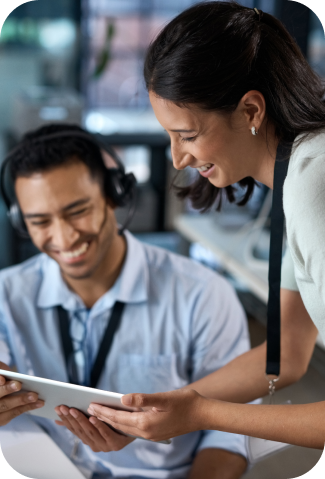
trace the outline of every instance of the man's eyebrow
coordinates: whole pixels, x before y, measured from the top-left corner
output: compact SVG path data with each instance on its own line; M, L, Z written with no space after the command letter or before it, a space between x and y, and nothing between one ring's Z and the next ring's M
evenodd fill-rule
M76 207L84 205L90 201L90 198L84 198L71 203L62 208L62 211L67 211ZM36 218L36 217L40 218L49 216L49 214L47 213L25 213L27 214L23 214L23 216L25 219Z

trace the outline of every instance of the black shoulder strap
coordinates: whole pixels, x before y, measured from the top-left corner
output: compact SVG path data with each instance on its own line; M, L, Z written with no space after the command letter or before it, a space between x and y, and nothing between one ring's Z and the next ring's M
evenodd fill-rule
M274 184L272 205L271 220L270 252L269 267L269 294L267 310L267 357L266 374L279 376L280 372L280 330L281 326L280 313L280 294L281 272L282 250L284 223L283 198L283 186L288 167L288 163L287 159L291 152L279 146L276 159L274 173Z
M120 324L125 304L121 302L117 301L114 306L110 319L103 337L101 343L95 362L91 371L90 386L92 387L96 387L105 364L105 362L111 348L115 334Z
M121 302L117 301L114 306L101 342L96 359L91 371L90 383L90 387L96 387L105 364L106 359L111 349L115 334L120 324L125 304ZM80 384L78 377L78 372L75 360L72 340L70 334L69 319L68 312L58 305L58 314L62 345L65 359L69 382L73 384Z
M61 340L65 359L67 374L68 374L69 382L73 384L79 384L78 378L78 374L76 364L74 360L73 348L73 344L70 336L69 325L69 319L67 311L60 306L57 307L61 336Z

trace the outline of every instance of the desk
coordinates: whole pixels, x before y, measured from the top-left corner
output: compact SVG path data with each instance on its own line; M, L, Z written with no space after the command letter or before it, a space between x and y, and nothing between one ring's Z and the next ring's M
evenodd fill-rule
M245 284L249 290L259 298L262 302L266 304L268 299L268 266L267 262L259 261L256 265L256 269L249 268L243 258L243 250L249 247L248 234L240 231L228 230L218 225L214 213L213 214L193 215L182 215L177 217L174 223L176 230L186 238L189 242L197 242L211 251L215 255L221 266L237 279Z
M61 478L78 479L85 479L85 477L75 466L53 441L27 414L25 414L14 419L7 425L0 428L0 441L2 453L7 463L18 473L34 479L57 479ZM3 458L1 455L0 460L1 471L4 470ZM5 477L16 477L13 473Z
M230 273L233 277L244 283L248 290L258 298L265 304L267 304L268 298L268 262L259 260L250 260L249 264L245 261L246 253L250 251L252 246L252 229L241 228L236 231L223 228L217 223L216 214L211 214L193 215L189 214L185 215L181 215L176 218L174 224L176 230L190 242L197 242L212 252L216 257L223 269ZM318 336L317 340L317 344L323 351L325 348L322 339ZM322 363L323 355L317 362Z

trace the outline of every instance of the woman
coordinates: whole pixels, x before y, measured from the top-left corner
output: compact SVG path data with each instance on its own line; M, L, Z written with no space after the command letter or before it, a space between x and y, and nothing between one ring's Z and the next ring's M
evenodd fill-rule
M203 209L212 206L220 196L221 189L225 188L228 199L233 200L233 184L237 182L246 187L244 202L249 198L256 180L272 188L276 152L280 144L292 149L284 191L284 203L289 249L289 270L294 271L299 291L290 289L288 273L284 274L281 298L282 331L281 376L276 388L284 387L298 380L305 372L312 354L318 329L325 341L325 123L324 88L320 80L311 69L293 40L280 22L270 15L229 2L200 3L182 13L167 25L149 48L144 72L151 103L159 121L170 135L174 166L178 169L189 167L196 168L200 176L196 183L181 191L181 195L190 197L195 207ZM92 405L89 412L113 426L128 433L155 440L160 440L201 429L215 429L322 449L325 441L325 402L303 405L241 405L268 393L268 383L265 377L266 344L263 344L238 358L220 370L195 383L188 389L153 395L134 394L123 397L123 404L147 408L144 412L129 413Z

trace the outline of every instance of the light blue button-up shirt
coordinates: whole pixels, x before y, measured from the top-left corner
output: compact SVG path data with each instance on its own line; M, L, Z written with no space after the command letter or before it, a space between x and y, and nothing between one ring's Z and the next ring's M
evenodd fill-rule
M89 368L93 363L113 305L118 300L126 303L122 319L97 388L123 393L137 392L152 393L176 389L200 378L221 367L238 355L248 350L249 342L245 315L233 289L225 279L206 268L188 259L140 242L127 232L127 254L120 276L112 288L98 300L90 310L86 309L81 299L67 287L61 276L58 264L46 255L40 254L21 264L1 271L0 276L0 361L17 366L18 372L68 382L58 325L56 306L60 305L69 311L71 336L76 318L82 321L87 332L83 346L86 361L79 365L80 372L89 378ZM246 456L243 436L216 431L195 432L173 439L171 445L158 444L138 439L119 452L95 453L81 442L76 449L74 434L47 419L35 418L48 432L53 439L88 478L94 473L108 477L133 477L170 479L185 478L195 454L203 448L221 448Z

